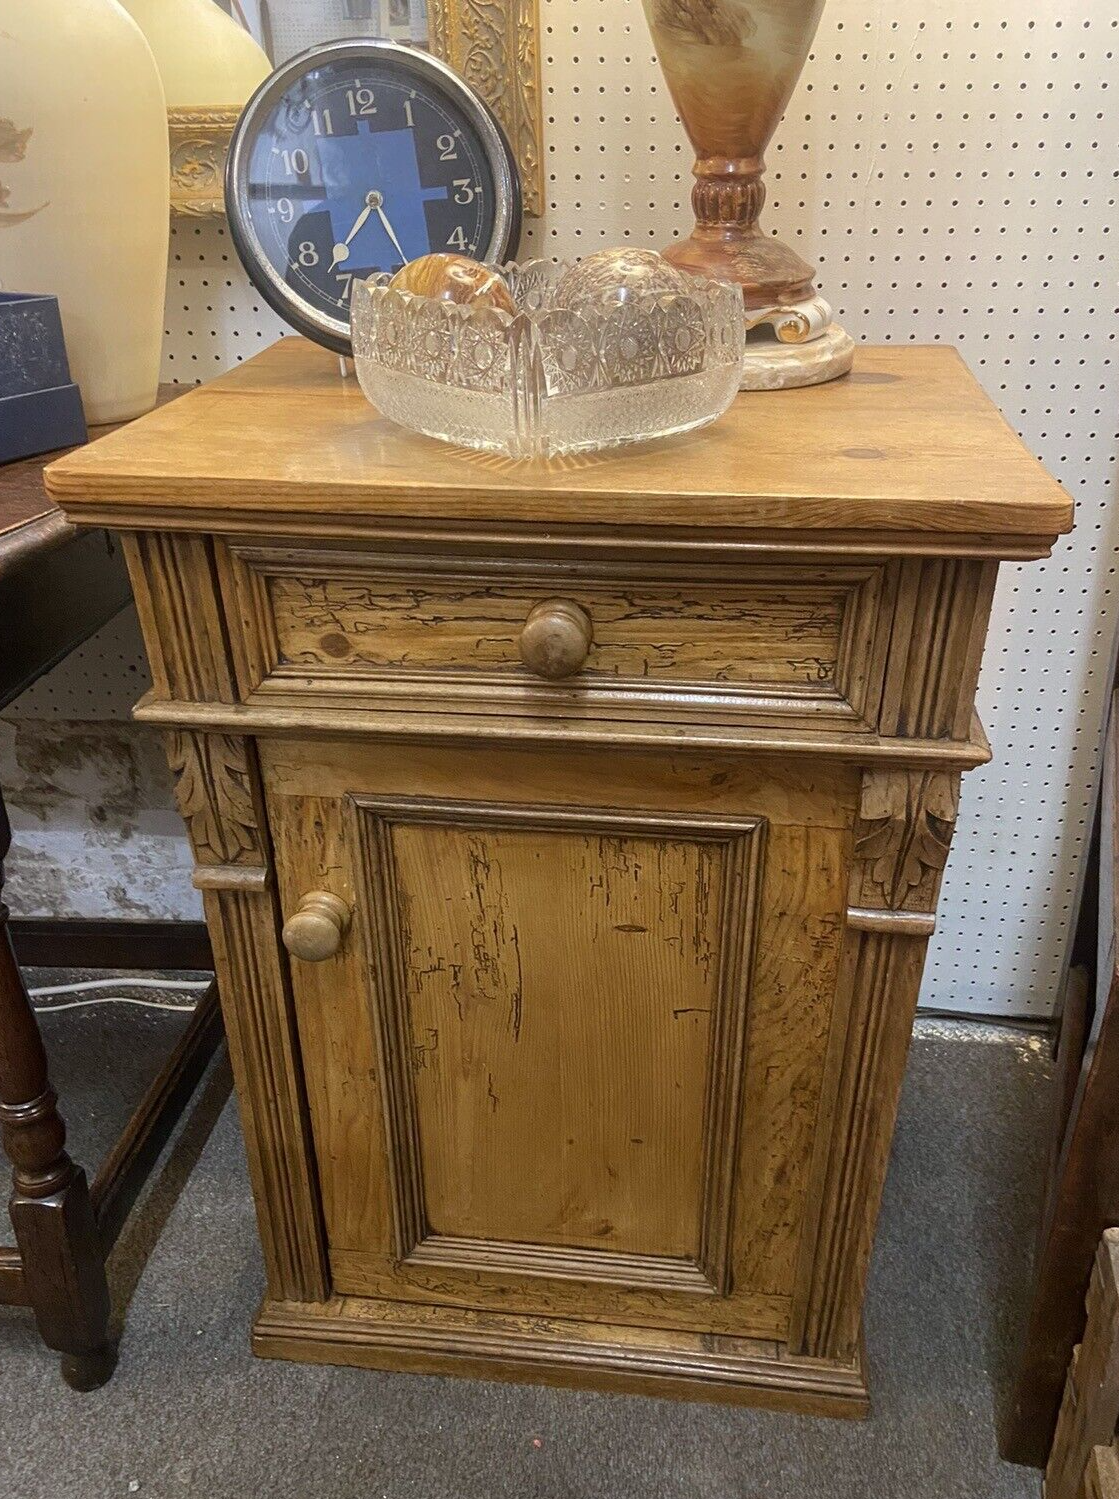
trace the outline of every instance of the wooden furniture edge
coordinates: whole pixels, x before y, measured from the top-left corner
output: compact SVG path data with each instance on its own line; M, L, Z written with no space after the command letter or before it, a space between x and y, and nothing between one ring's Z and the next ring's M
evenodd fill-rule
M4 545L0 554L0 578L22 566L26 562L76 535L78 530L75 524L67 520L60 509L52 508L32 518L0 537Z
M9 920L9 930L22 967L64 967L138 969L211 972L213 968L212 949L204 922L173 921L21 918Z
M1084 1499L1119 1499L1119 1438L1108 1445L1096 1446L1091 1453L1084 1477Z
M744 549L836 555L922 555L986 557L1014 562L1047 558L1058 540L1072 530L1073 501L1041 517L1039 530L997 530L997 507L980 502L973 524L950 528L922 525L919 501L898 501L898 507L914 512L909 525L870 524L864 529L813 524L796 515L785 522L768 513L756 521L749 520L750 507L792 509L783 498L763 495L743 497L740 518L702 526L666 523L655 527L631 528L642 540L670 545L698 534L709 538L708 545L725 556L727 544ZM153 502L150 481L109 474L89 480L47 470L48 490L75 525L135 530L282 535L300 534L327 538L370 540L406 524L398 513L372 510L368 491L350 492L335 485L292 487L321 513L312 520L310 510L254 507L224 499L221 483L212 483L213 499L189 505ZM463 526L520 525L526 533L565 535L566 523L545 505L508 523L500 515L505 492L463 487L456 494L456 508L484 512L463 517ZM377 495L415 509L415 490L408 486L378 486ZM604 505L631 503L631 493L607 490L586 496ZM627 525L603 519L599 529L607 543L616 546ZM796 505L828 504L827 497L798 497ZM419 523L409 533L421 544L428 539ZM270 493L285 487L269 483ZM688 497L703 502L703 494Z
M438 1307L438 1322L432 1327L346 1316L347 1299L336 1297L317 1306L265 1300L253 1325L252 1348L256 1356L409 1372L445 1374L691 1400L749 1405L775 1411L863 1420L870 1412L862 1348L849 1369L778 1353L724 1351L723 1345L736 1340L710 1339L712 1346L699 1349L637 1347L624 1341L625 1327L617 1324L617 1342L580 1340L576 1324L553 1319L529 1333L517 1327L527 1319L492 1313L493 1330L481 1330L455 1307Z
M1083 965L1070 966L1063 993L1063 1002L1060 1009L1061 1027L1058 1035L1052 1082L1052 1110L1053 1128L1050 1157L1046 1171L1043 1204L1043 1223L1048 1217L1048 1207L1057 1188L1062 1142L1072 1115L1089 1036L1094 1000L1089 972Z
M698 528L684 525L643 528L603 525L596 535L547 518L517 523L467 517L453 529L427 527L366 509L347 513L339 508L315 519L314 540L384 542L405 545L489 544L523 547L546 536L550 549L583 546L619 555L626 551L683 549L719 560L789 556L820 558L919 556L988 559L1012 562L1045 559L1070 527L1027 533L917 530L780 528L771 525ZM255 511L217 503L208 508L154 509L141 505L78 500L66 495L61 502L77 527L277 538L308 533L308 516L298 511Z
M1110 694L1089 869L1098 873L1098 889L1089 879L1076 924L1077 941L1094 968L1094 1015L1079 1066L1064 1132L1056 1145L1057 1153L1038 1227L1029 1300L1020 1336L1014 1381L1000 1425L1000 1454L1008 1461L1044 1467L1056 1426L1069 1362L1085 1324L1085 1296L1102 1232L1119 1224L1119 1134L1115 1127L1115 1100L1119 1071L1119 961L1106 936L1119 923L1119 882L1112 877L1119 860L1119 690ZM1065 1111L1068 1083L1059 1077L1052 1084L1059 1095L1054 1105Z
M28 1306L28 1299L25 1287L20 1252L14 1247L0 1246L0 1305L17 1306Z
M411 712L398 714L362 709L271 709L231 703L179 702L156 698L149 691L136 705L132 714L138 721L156 726L252 736L289 735L293 729L312 737L374 736L404 743L422 740L484 744L548 743L590 748L616 746L671 753L721 753L729 751L779 755L802 754L853 763L888 762L903 766L968 770L989 762L991 749L977 719L973 719L971 737L964 741L888 738L875 735L823 735L810 739L764 730L729 729L701 733L692 726L665 726L619 720L600 720L583 723L566 720L518 720L510 731L500 717Z
M1119 1413L1119 1227L1104 1230L1093 1259L1085 1302L1085 1324L1082 1340L1074 1350L1069 1366L1052 1446L1045 1469L1044 1492L1047 1499L1082 1499L1086 1492L1084 1481L1095 1448L1109 1447L1115 1438Z

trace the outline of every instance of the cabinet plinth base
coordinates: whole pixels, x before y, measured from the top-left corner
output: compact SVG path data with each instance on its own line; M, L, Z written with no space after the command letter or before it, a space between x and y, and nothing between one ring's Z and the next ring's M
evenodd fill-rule
M692 1400L741 1404L779 1411L859 1419L869 1410L862 1349L853 1364L844 1365L793 1356L778 1342L609 1324L338 1296L320 1305L265 1300L254 1324L252 1347L257 1356L417 1373L466 1376Z

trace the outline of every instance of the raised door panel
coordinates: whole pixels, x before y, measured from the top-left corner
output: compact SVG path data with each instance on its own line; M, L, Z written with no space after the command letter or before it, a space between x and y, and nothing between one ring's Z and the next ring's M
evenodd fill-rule
M354 928L336 959L291 964L336 1290L778 1337L786 1330L838 947L853 796L850 773L636 756L559 756L549 753L262 744L284 912L309 888L330 887L355 907Z
M380 1049L396 1248L400 1262L491 1269L702 1292L726 1289L731 1162L734 1155L762 825L754 821L424 800L353 799L369 901L373 1002Z

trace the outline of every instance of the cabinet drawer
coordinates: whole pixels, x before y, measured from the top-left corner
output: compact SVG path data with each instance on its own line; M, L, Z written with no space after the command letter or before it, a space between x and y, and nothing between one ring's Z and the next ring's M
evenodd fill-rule
M236 546L228 553L226 571L245 638L240 665L243 692L345 702L413 701L430 712L433 688L445 709L643 716L681 715L702 706L759 718L808 715L860 721L867 689L853 663L867 661L882 612L885 570L881 564L670 569L616 565L604 571L506 559L425 558ZM561 676L548 677L556 656L532 647L554 643L558 631Z

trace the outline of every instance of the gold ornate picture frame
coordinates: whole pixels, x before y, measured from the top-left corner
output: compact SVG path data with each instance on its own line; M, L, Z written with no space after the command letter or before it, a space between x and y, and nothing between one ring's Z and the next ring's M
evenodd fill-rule
M171 183L170 206L172 216L214 217L224 214L223 182L225 161L233 129L240 113L239 109L193 108L173 108L168 110L168 121Z
M520 169L524 212L538 217L543 209L542 127L538 0L427 0L431 50L448 64L492 106L511 144Z
M538 0L428 0L430 47L491 105L509 139L520 168L524 213L538 217L543 207L542 127ZM223 174L230 138L240 112L239 108L177 108L169 111L169 132L172 214L183 216L216 216L224 213Z

